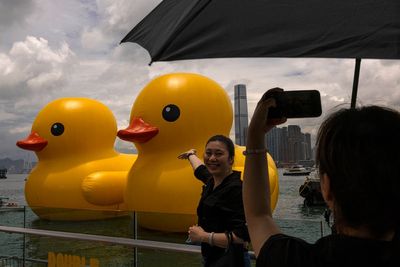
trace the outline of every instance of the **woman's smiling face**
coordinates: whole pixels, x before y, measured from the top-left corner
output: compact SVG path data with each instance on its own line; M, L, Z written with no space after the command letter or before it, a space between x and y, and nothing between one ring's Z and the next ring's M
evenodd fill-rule
M223 142L217 141L210 141L206 146L204 157L204 162L206 166L210 173L214 176L222 176L227 174L231 172L233 163L233 159L230 156L228 150L226 146Z

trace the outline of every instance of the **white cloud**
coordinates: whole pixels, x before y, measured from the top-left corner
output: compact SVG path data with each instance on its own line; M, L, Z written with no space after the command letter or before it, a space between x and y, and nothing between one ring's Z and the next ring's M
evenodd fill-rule
M10 58L6 55L4 54L0 54L0 73L2 76L6 76L10 74L13 70L14 69L14 65Z
M31 36L27 36L25 42L16 42L13 46L9 54L14 57L18 60L33 60L38 62L51 63L49 64L61 63L65 62L67 58L73 54L66 43L63 43L58 50L54 51L50 48L46 39L40 37L38 38Z
M130 29L143 19L153 8L161 2L161 0L150 0L142 1L122 0L118 1L108 0L99 0L97 2L99 7L100 13L105 17L105 21L104 21L108 28L127 33Z
M32 88L33 89L39 89L44 87L48 84L54 83L58 82L61 78L62 77L62 73L59 71L51 71L53 72L42 73L37 76L34 78L28 80L27 83L28 87Z
M108 42L106 38L101 30L97 28L93 28L91 29L85 28L85 29L82 34L81 39L83 48L89 50L97 52L100 52L105 50L108 49L108 45L107 47Z
M126 43L119 45L120 40L148 13L162 0L123 0L117 1L109 0L67 1L35 0L33 1L0 1L0 141L5 140L10 144L2 146L0 155L19 155L15 145L15 139L26 136L36 115L48 102L61 97L89 97L101 101L111 109L116 117L119 129L127 126L131 108L137 94L150 80L160 75L172 72L193 72L205 75L218 82L233 99L233 84L242 83L247 85L249 111L250 117L258 100L267 89L278 86L287 89L317 89L321 91L324 113L339 105L349 105L354 72L354 59L280 59L274 58L240 59L190 60L171 62L157 62L149 67L150 58L147 51L135 43ZM362 60L359 87L359 102L365 104L381 104L400 109L400 61ZM292 120L287 124L300 124L304 131L310 131L314 136L320 119ZM116 142L117 147L128 149L126 142Z
M29 35L23 42L15 42L8 54L0 54L0 94L7 90L11 90L17 88L17 86L27 88L46 90L52 88L61 83L67 78L67 70L70 69L74 61L74 55L66 43L62 43L58 49L53 49L48 45L48 41L43 38L37 38ZM20 97L24 97L22 94Z

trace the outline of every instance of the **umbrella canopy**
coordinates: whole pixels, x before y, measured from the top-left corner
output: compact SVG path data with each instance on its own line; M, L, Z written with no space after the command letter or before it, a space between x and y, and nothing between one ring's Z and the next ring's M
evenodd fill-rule
M152 61L165 61L187 59L240 57L306 57L400 59L400 0L354 0L350 1L336 0L325 1L315 0L164 0L146 17L135 27L128 34L121 42L133 42L137 43L149 51Z
M147 16L126 35L121 42L135 42L149 51L152 61L166 61L188 59L242 57L309 57L332 58L356 58L351 107L355 107L361 58L378 59L400 59L400 0L332 0L328 1L312 0L164 0Z

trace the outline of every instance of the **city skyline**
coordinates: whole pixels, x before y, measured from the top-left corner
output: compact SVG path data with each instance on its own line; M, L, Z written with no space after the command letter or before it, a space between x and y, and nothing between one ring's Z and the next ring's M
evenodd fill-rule
M278 165L287 164L298 164L307 165L311 166L314 165L314 157L313 153L314 147L311 141L311 133L303 133L301 127L298 125L288 125L281 127L275 127L266 135L265 140L267 147L268 152L274 160Z
M314 160L311 138L311 133L302 133L300 125L292 125L291 124L281 127L275 127L266 135L265 140L266 146L269 153L278 165L287 164L298 164L300 163L308 165L314 165ZM245 84L236 84L234 87L234 125L235 130L234 134L235 138L234 142L238 145L245 146L247 141L248 117L247 93Z

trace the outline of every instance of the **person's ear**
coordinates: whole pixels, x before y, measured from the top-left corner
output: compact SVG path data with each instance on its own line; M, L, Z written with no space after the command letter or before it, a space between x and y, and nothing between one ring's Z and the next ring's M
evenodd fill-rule
M333 210L334 206L334 197L331 191L330 180L329 176L327 174L323 174L320 178L320 182L321 190L322 195L325 201L325 202L330 210Z

